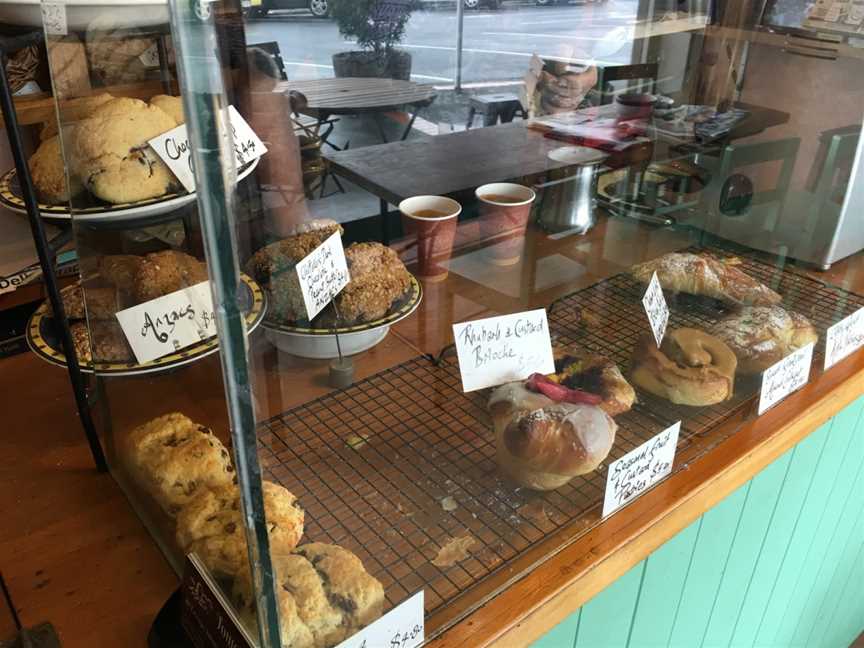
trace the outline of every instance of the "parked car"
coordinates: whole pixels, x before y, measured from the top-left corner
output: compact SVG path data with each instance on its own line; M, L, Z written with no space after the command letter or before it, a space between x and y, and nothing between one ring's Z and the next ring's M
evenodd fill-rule
M471 10L486 7L492 9L499 9L503 0L463 0L465 8Z
M313 16L321 18L327 17L329 14L328 0L243 0L243 5L244 9L249 16L256 17L264 17L270 10L287 9L308 9Z

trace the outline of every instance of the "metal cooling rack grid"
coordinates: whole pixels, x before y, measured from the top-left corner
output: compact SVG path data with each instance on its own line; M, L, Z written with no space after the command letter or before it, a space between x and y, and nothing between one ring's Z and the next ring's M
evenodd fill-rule
M371 573L383 582L389 603L394 606L421 588L425 590L427 614L433 613L511 562L530 546L578 520L602 502L605 477L603 469L575 479L561 489L541 494L515 488L498 477L491 425L486 409L487 391L463 394L457 366L449 361L437 367L424 357L419 357L264 422L259 436L262 461L268 476L295 492L306 512L306 540L338 543L356 552ZM563 299L551 309L550 324L559 342L575 342L611 357L626 368L635 341L646 328L641 308L641 286L620 274ZM620 457L677 420L684 420L678 453L690 446L694 435L709 431L751 402L752 385L725 404L707 408L682 407L642 395L640 405L616 419L619 428L611 458ZM864 304L864 298L746 259L742 269L778 288L790 299L786 305L810 317L820 330ZM673 301L670 326L707 326L722 314L713 304L681 295ZM450 566L437 566L432 562L449 542L469 534L476 540L468 557ZM599 318L601 334L580 328L580 309L584 307ZM729 436L717 436L700 454ZM449 497L456 510L444 510Z

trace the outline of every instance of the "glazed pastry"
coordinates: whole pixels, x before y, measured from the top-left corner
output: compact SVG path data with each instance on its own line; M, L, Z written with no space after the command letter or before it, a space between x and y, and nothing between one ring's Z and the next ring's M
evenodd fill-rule
M97 107L91 117L82 121L75 127L71 142L70 167L92 194L105 201L117 204L144 200L164 195L175 182L175 178L167 166L147 144L148 140L176 127L174 119L159 108L133 98L115 98Z
M631 267L631 274L638 281L645 284L649 283L656 270L662 289L674 292L681 292L709 297L731 304L773 305L781 302L781 296L734 266L709 256L690 253L668 253L656 259Z
M126 455L131 471L141 486L150 492L167 514L174 516L201 490L230 486L234 481L235 475L228 451L217 437L206 427L196 424L183 414L175 412L154 419L132 431L126 442Z
M105 363L124 363L133 361L133 354L127 342L121 327L117 321L107 320L91 320L89 328L86 321L74 321L70 326L70 331L78 360L80 364Z
M634 352L630 377L634 385L648 392L677 404L697 406L711 405L727 400L732 396L737 362L735 355L725 342L698 329L681 328L667 331L659 350L652 335L648 334L641 337Z
M199 491L177 514L176 539L184 554L195 551L213 571L229 575L237 573L247 560L247 551L238 489L233 483ZM295 495L280 485L269 481L262 481L265 516L272 552L290 552L297 546L303 533L304 512L297 504Z
M67 191L67 180L59 136L54 135L41 143L35 153L30 157L28 164L37 193L40 200L50 205L67 203L71 196L77 195L84 188L76 175L71 173L69 179L70 186Z
M334 545L319 543L310 543L299 547L291 554L272 554L279 610L281 639L282 645L294 648L331 648L379 617L383 611L384 591L381 583L367 572L359 558L347 549ZM234 595L245 623L252 629L256 627L250 572L244 569L235 578Z
M753 374L760 373L794 351L818 340L818 335L812 324L804 317L797 313L790 313L778 306L757 306L743 308L717 322L711 329L712 334L726 343L734 353L738 361L738 372L742 374Z
M534 490L552 490L569 482L572 478L595 470L608 455L612 447L617 427L612 418L597 405L554 401L546 395L529 390L530 380L505 384L494 390L490 398L489 405L495 431L497 461L502 472L521 485Z
M613 417L630 410L635 400L635 391L626 380L614 361L602 356L588 354L574 347L556 348L554 352L556 373L555 380L568 388L582 390L602 397L599 407Z
M207 268L206 264L187 254L174 250L163 250L163 251L147 254L141 261L136 273L134 283L134 295L139 304L202 282L208 279Z
M177 97L168 95L161 94L155 96L150 99L149 104L157 107L172 117L178 126L185 123L185 118L182 101L181 97Z

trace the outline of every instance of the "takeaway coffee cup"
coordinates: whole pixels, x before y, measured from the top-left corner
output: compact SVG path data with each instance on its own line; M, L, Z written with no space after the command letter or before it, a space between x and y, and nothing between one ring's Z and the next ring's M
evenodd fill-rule
M487 251L487 258L493 264L503 266L513 265L520 260L532 204L536 196L535 192L529 188L515 183L491 183L480 187L474 192L480 203L480 231L484 239L501 239L491 244Z
M448 276L447 264L452 254L458 217L461 212L461 204L449 198L440 196L416 196L401 201L399 207L402 217L403 227L407 235L416 237L417 245L417 264L416 275L423 280L432 282L444 280Z

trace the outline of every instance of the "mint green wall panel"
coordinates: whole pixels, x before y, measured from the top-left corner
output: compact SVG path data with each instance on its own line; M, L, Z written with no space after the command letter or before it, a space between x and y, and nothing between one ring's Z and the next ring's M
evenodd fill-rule
M691 648L701 640L711 611L711 604L718 590L741 515L750 485L750 482L724 499L715 507L704 514L701 528L698 535L691 565L685 581L670 639L670 645Z
M794 588L805 562L808 551L818 531L818 524L821 519L844 458L850 448L855 425L862 406L859 400L832 419L829 434L829 439L823 452L804 502L798 524L785 549L785 553L778 576L772 587L769 602L758 629L755 642L757 646L773 645L782 623L786 610L790 606Z
M669 640L680 600L683 586L692 560L701 522L701 518L664 543L661 551L656 551L648 557L631 631L631 646L665 646Z
M582 607L580 621L574 645L578 648L620 648L626 645L645 566L645 561L642 561Z
M864 507L858 501L858 511L847 512L856 522L848 538L839 560L833 565L831 578L814 619L804 627L804 631L807 635L805 645L825 645L833 639L828 624L834 612L840 606L840 598L851 574L855 572L854 561L858 559L864 536ZM809 632L806 631L809 626Z
M831 425L827 422L794 447L788 473L783 485L772 520L760 551L760 556L749 583L742 597L743 601L739 617L735 623L732 644L736 646L749 646L753 645L763 614L769 601L774 584L777 578L789 539L798 525L806 494L812 482L816 468L828 439Z
M729 554L727 558L722 580L715 597L705 632L699 645L722 646L730 643L741 608L743 598L742 593L746 592L751 576L759 558L761 547L774 514L791 462L792 451L790 450L752 479Z
M845 648L864 630L864 400L863 396L670 540L534 644L531 648L632 648L722 646Z
M854 408L843 412L836 417L832 432L838 432L841 427L852 431L851 438L843 455L839 470L828 497L822 500L820 515L814 516L815 530L803 563L800 567L786 611L773 641L776 645L788 645L794 640L794 631L798 621L806 612L808 608L807 604L819 572L826 558L827 552L836 548L835 535L842 532L840 525L842 514L850 498L861 467L861 461L855 449L857 435L852 421L857 422L859 412L855 412Z

